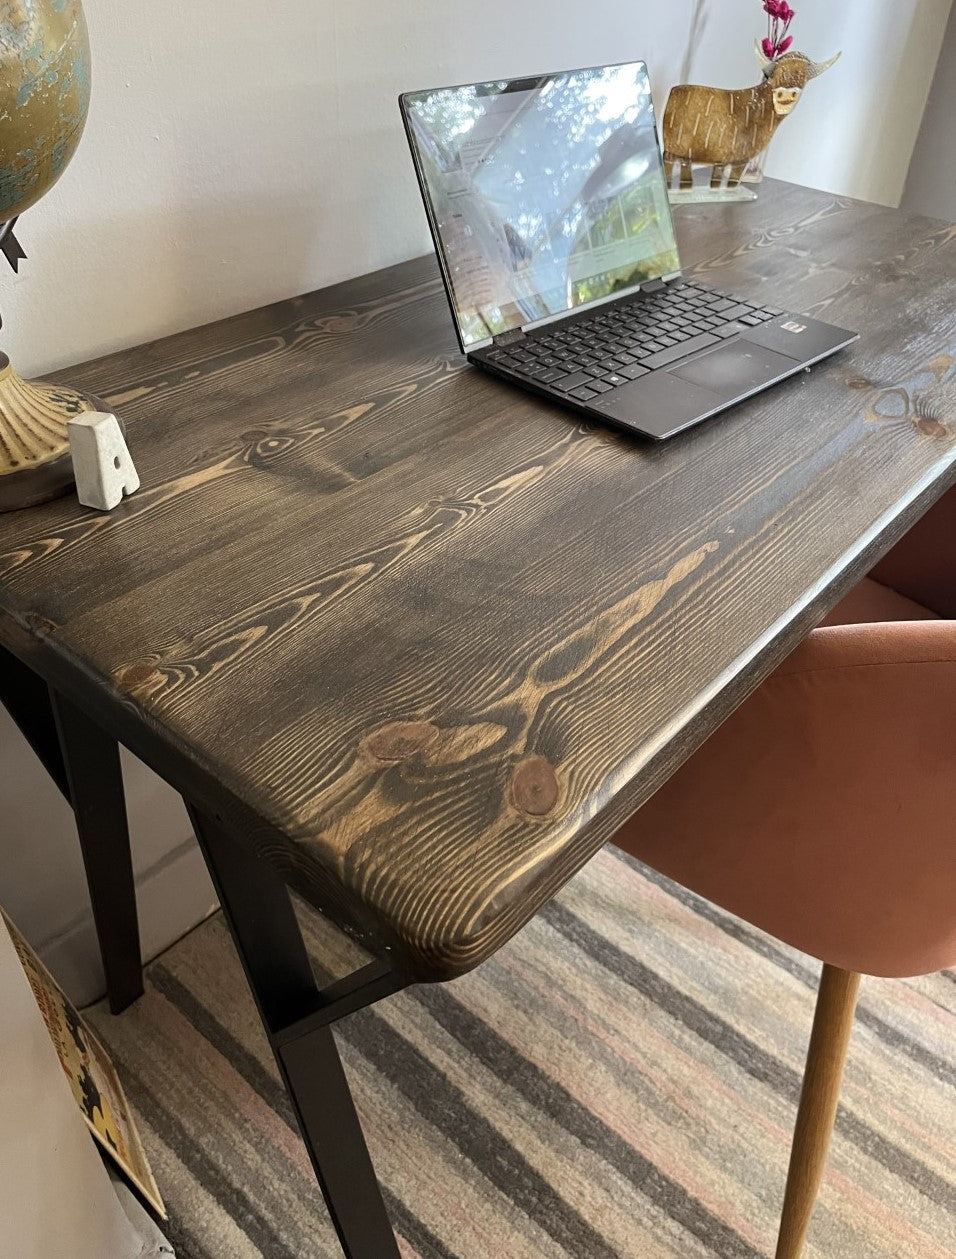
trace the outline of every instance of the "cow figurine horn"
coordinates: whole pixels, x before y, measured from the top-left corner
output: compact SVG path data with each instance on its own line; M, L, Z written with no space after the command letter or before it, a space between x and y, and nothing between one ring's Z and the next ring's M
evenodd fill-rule
M811 62L812 70L811 77L817 77L834 65L841 55L841 51L822 63Z
M761 41L757 38L754 39L754 47L757 60L763 69L765 75L769 72L770 68L774 65L774 61L765 54L761 45Z
M754 44L756 57L763 70L765 77L769 76L772 69L777 63L774 59L768 57L763 50L760 40L755 38ZM811 70L809 78L817 77L833 66L842 54L839 52L832 57L822 63L810 62Z

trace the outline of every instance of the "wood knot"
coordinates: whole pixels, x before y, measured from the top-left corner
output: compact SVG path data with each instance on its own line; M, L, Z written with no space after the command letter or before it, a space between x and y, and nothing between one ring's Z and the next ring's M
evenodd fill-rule
M295 445L295 439L291 435L264 435L249 446L243 456L246 462L253 466L260 466L284 454Z
M920 434L927 437L939 439L948 437L949 431L943 420L943 413L932 397L922 392L914 395L912 410L915 426Z
M510 798L515 809L531 817L544 817L551 813L557 804L560 794L560 784L555 770L545 758L539 755L533 755L519 762L513 773L510 786Z
M439 733L438 728L430 722L394 722L382 727L369 736L364 742L364 746L371 756L384 763L395 763L405 761L427 749L436 739Z
M58 628L56 624L47 618L37 613L27 612L24 617L24 621L31 631L40 636L50 636L56 633Z
M916 422L916 427L920 434L927 437L938 439L943 439L949 436L948 428L939 420L933 417L921 417Z
M872 382L861 376L852 376L846 380L847 386L852 389L861 391L866 390L872 387Z
M123 668L119 673L119 679L126 688L134 690L142 686L154 678L155 670L153 666L147 663L140 663Z

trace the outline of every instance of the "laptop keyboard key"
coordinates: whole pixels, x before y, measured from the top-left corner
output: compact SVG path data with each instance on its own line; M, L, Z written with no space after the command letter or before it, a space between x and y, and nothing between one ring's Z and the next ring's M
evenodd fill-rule
M757 306L685 281L609 308L506 348L495 345L485 357L497 367L527 380L533 380L583 402L657 369L662 368L774 319L783 312L769 306Z
M665 349L643 360L645 366L651 369L662 367L708 346L718 343L719 338L710 333L703 333L686 341Z
M570 393L577 389L590 386L593 381L593 377L582 371L566 375L559 379L553 382L554 388Z

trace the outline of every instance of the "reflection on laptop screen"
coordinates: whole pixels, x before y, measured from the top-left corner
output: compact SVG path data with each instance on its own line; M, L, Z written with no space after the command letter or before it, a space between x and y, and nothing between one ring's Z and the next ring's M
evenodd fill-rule
M643 62L523 79L412 93L403 97L403 108L433 217L463 342L467 347L502 332L639 285L646 280L678 271L679 264L656 135L647 72Z

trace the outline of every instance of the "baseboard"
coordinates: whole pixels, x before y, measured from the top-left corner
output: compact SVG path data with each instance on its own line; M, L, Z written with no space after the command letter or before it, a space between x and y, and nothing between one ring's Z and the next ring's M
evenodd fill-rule
M217 908L216 896L195 839L190 836L137 879L137 895L143 960L151 960L188 932ZM93 1003L105 994L105 984L92 916L86 913L38 950L40 956L74 1003L80 1007Z

